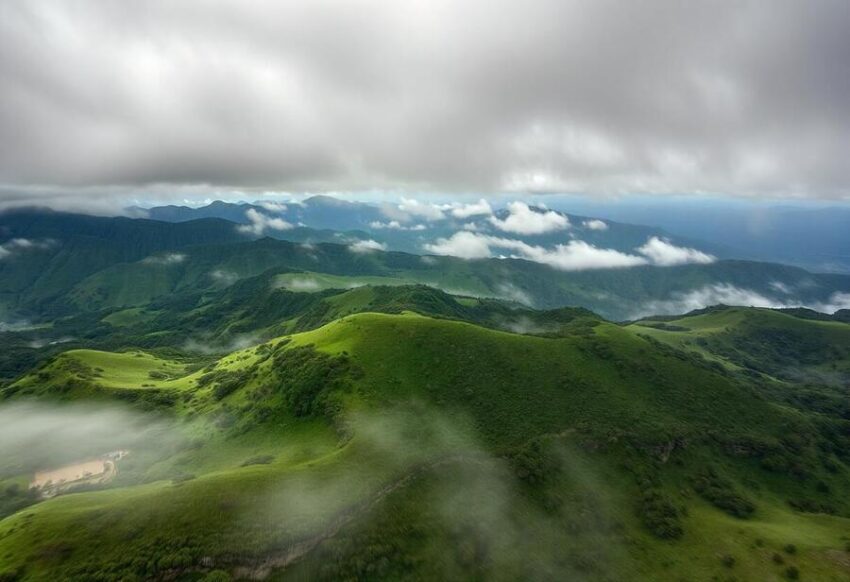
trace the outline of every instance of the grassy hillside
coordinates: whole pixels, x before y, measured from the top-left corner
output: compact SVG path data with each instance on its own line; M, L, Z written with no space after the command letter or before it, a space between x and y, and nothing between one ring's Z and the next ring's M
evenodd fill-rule
M185 444L139 458L106 490L74 493L37 503L0 521L0 572L26 579L200 578L211 575L300 580L380 577L398 579L787 579L843 580L847 578L850 536L849 422L838 414L788 404L770 388L783 381L755 382L723 357L656 338L659 334L715 334L733 323L703 317L701 331L681 332L682 322L644 322L625 327L575 315L554 334L522 335L463 322L460 313L435 319L401 310L394 313L358 313L207 362L132 350L118 354L72 349L2 390L7 404L33 398L41 402L113 401L166 416ZM327 295L306 293L345 311L367 305L383 292L399 305L421 288L366 287ZM448 298L443 308L475 310L475 303ZM845 336L837 332L831 341L845 350Z

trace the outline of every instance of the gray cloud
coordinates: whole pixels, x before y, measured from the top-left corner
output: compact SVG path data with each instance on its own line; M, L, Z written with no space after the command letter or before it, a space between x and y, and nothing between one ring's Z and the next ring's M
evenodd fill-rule
M748 1L722 10L714 2L601 2L475 0L461 4L440 0L407 3L370 1L264 2L173 3L162 0L131 4L92 0L70 3L41 0L7 0L0 9L0 204L35 201L100 208L117 192L178 192L181 188L235 189L460 191L713 192L750 195L848 196L850 176L845 154L850 148L850 4L827 0L802 3L785 0Z

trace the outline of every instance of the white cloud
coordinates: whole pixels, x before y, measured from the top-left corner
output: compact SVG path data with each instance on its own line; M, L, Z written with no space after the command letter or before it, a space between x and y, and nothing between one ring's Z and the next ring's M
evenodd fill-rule
M417 217L430 221L434 221L444 219L444 211L437 205L429 203L422 203L414 199L402 198L402 202L397 207L404 217L399 219L405 221Z
M210 277L217 282L221 283L228 286L236 282L239 278L238 274L234 272L221 269L218 269L210 272Z
M692 248L678 247L666 240L653 236L642 246L635 249L640 253L648 257L653 264L659 266L672 266L690 263L705 264L714 262L717 259L713 256Z
M492 208L488 202L482 198L476 203L460 205L455 207L451 210L451 214L456 218L465 219L473 216L486 215L491 215L493 212Z
M296 277L287 282L285 286L288 290L300 292L311 292L320 289L321 285L316 279L308 277Z
M282 213L287 210L287 206L283 203L272 201L261 201L257 203L257 204L269 212Z
M768 285L774 290L784 294L789 294L792 292L790 287L786 284L782 282L778 281L773 281Z
M366 253L376 251L384 251L387 249L387 245L371 239L359 240L349 245L349 250L356 253Z
M51 239L37 240L22 238L13 238L0 245L0 260L7 258L16 253L16 251L22 251L48 248L56 242Z
M435 254L453 256L465 259L478 259L491 257L489 237L465 231L456 232L451 238L440 238L434 243L424 245L424 249L429 252Z
M628 254L612 249L599 248L583 241L573 240L566 244L558 244L552 249L527 244L520 241L511 241L507 239L499 239L498 247L511 248L518 252L518 257L549 265L560 270L573 271L596 269L633 267L647 264L647 260L642 257Z
M624 253L611 249L601 249L582 241L573 240L566 244L560 244L551 249L529 244L517 239L511 239L464 231L459 231L449 238L440 239L433 244L424 245L425 250L437 254L454 256L466 259L477 259L493 257L493 249L512 250L511 256L549 265L557 269L570 271L577 270L630 267L647 264L648 260L643 257Z
M590 230L601 231L606 231L609 227L607 223L601 220L597 219L591 219L585 221L582 223L585 228Z
M495 290L503 298L528 306L533 306L533 300L529 294L512 283L508 282L504 282L497 285Z
M260 236L268 229L281 231L293 228L292 224L280 218L272 218L252 208L246 211L246 216L251 224L241 225L237 228L241 232Z
M810 308L819 311L827 313L834 313L839 310L850 309L850 293L840 292L834 292L826 302L818 302L810 305Z
M405 231L422 231L428 228L423 224L419 224L408 226L403 225L397 220L392 220L387 222L373 221L369 223L369 227L376 230L385 229Z
M633 319L654 315L681 314L719 304L734 306L742 306L772 308L789 308L804 307L825 313L833 313L841 309L850 309L850 293L835 292L825 301L804 302L797 300L780 300L769 297L755 290L739 287L726 283L709 284L687 292L673 294L669 299L649 302L632 315Z
M503 231L524 235L540 234L568 228L570 224L567 217L554 211L537 212L523 202L517 201L508 204L509 215L503 220L496 217L490 217L490 222L497 228Z
M141 261L143 264L160 265L172 265L181 263L185 261L187 257L187 255L183 253L167 253L162 255L152 256L146 258Z

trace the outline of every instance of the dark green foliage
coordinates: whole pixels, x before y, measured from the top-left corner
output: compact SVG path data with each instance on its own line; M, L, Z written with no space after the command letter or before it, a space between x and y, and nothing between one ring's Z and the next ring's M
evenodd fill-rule
M809 513L816 513L835 514L836 510L835 507L828 503L805 498L801 498L799 499L789 499L788 504L797 511Z
M4 491L0 494L0 519L16 512L38 501L38 495L35 489L22 488L17 484L11 484L6 487Z
M197 382L199 387L205 387L214 384L213 395L216 400L222 400L246 384L250 378L250 370L239 371L219 370L213 370L199 377Z
M661 539L678 539L683 535L683 531L678 510L660 490L650 489L643 492L638 507L638 514L643 524L652 534Z
M713 469L709 469L693 479L693 487L702 497L727 513L738 518L747 518L755 511L755 505L736 491L731 483L715 473Z
M729 554L726 554L721 557L721 562L724 567L729 568L733 568L736 562L735 557Z
M784 550L787 554L792 555L796 554L797 550L796 545L792 544L786 544L788 545L784 546Z
M790 580L798 580L800 576L800 572L798 568L794 566L789 566L785 571L785 577Z
M524 446L510 454L508 458L514 473L520 480L531 485L541 484L557 475L561 467L561 463L551 449L543 439L534 439Z
M347 390L352 372L356 376L356 370L346 356L332 356L319 352L311 346L277 349L273 359L274 367L279 383L279 388L289 409L297 416L324 415L332 416L338 411L338 403L334 400L333 393Z

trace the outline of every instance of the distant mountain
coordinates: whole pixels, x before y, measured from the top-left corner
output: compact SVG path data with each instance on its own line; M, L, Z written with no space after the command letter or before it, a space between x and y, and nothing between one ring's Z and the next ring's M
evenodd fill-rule
M575 214L561 213L570 227L539 233L508 231L498 228L493 220L504 222L509 215L506 209L497 209L491 215L454 216L449 209L438 217L426 217L414 214L398 220L405 212L390 204L379 206L361 202L353 202L322 195L310 197L300 202L283 204L275 202L233 203L217 201L203 207L163 206L146 209L134 208L134 212L144 212L152 219L175 222L214 217L221 218L244 224L250 224L249 212L282 219L293 225L302 225L310 228L365 232L373 239L387 245L389 249L427 255L426 246L464 231L483 235L522 241L528 244L547 247L579 240L598 247L623 252L632 252L653 237L663 238L679 246L696 248L721 258L740 258L745 254L721 242L708 243L693 237L673 235L661 228L606 220ZM267 229L268 236L285 240L293 240L291 231ZM540 214L549 210L541 208L531 208Z
M193 246L216 243L237 243L255 239L256 235L239 231L235 223L219 218L205 218L176 223L121 217L100 217L43 210L24 209L0 212L0 315L20 304L34 305L59 298L87 277L115 265L138 262L151 268L178 264L185 259L185 250ZM310 243L356 240L367 236L363 233L341 233L298 227L287 232L291 240ZM140 285L145 288L156 283L149 279L152 272L148 270L141 277ZM129 289L138 286L128 279L122 283Z
M167 295L223 288L239 280L272 270L304 273L301 290L355 286L368 283L425 284L456 294L504 299L538 308L585 307L613 320L631 319L655 313L679 313L718 303L788 307L809 306L824 312L839 309L850 303L850 276L814 275L798 268L766 263L730 261L662 267L650 266L563 271L544 264L518 259L465 260L446 256L421 256L397 252L383 252L351 244L359 240L333 231L290 229L290 236L297 236L307 243L262 238L258 240L239 232L234 224L216 218L181 223L92 217L54 213L19 213L0 214L0 227L7 231L6 243L25 236L32 246L12 249L0 263L0 302L6 313L20 318L41 319L109 308L141 306ZM326 244L322 240L346 241L346 244Z

